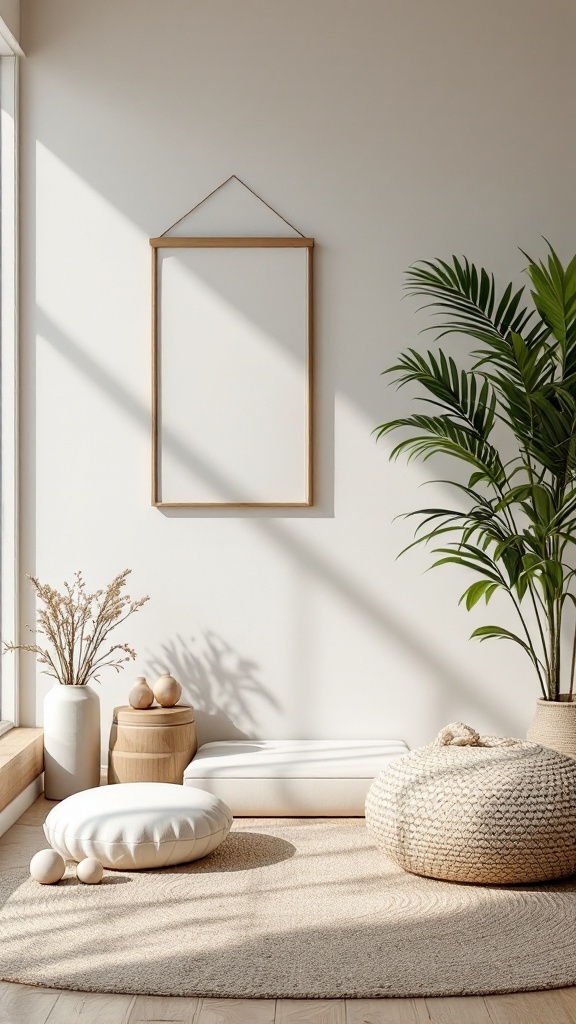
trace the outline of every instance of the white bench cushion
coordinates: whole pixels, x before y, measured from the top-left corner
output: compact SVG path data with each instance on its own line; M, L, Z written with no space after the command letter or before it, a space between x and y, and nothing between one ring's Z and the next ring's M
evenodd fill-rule
M153 868L192 861L211 853L228 834L233 819L229 808L217 797L198 789L165 783L128 783L95 788L75 794L63 800L50 811L43 827L49 844L66 859L79 861L87 857L95 857L107 868L126 870Z
M278 740L232 740L207 743L200 747L194 759L184 772L184 785L200 788L219 797L229 805L234 815L254 817L263 816L362 816L367 793L373 779L388 762L405 754L408 748L402 741L345 740L302 740L298 741Z

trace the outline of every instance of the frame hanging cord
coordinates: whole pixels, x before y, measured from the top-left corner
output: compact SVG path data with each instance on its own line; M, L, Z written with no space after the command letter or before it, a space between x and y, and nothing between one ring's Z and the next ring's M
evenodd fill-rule
M232 174L224 181L201 200L197 203L181 217L166 229L159 237L164 237L175 227L184 220L217 192L232 180L236 180L288 226L301 237L305 237L303 233L301 232L241 179L236 174Z

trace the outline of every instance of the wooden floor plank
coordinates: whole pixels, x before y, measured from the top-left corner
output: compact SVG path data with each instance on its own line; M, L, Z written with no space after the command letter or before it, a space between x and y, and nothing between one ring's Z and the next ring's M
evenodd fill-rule
M572 997L570 1009L570 999L557 989L545 992L517 993L485 997L486 1004L492 1024L574 1024L576 1020L576 1001ZM572 988L563 993L574 992Z
M194 1024L274 1024L275 1000L208 999L201 1000Z
M41 828L16 824L0 838L0 870L9 870L15 868L27 868L34 854L39 850L49 847Z
M180 1024L271 1024L274 1020L274 1000L227 1000L207 999L203 1001L173 997L136 997L105 994L63 992L0 982L0 1019L3 1024L145 1024L176 1022ZM275 1024L478 1024L576 1024L576 990L572 988L547 992L525 993L486 997L484 1008L482 997L457 997L421 1000L348 1000L344 1009L343 1001L299 1000L279 1000Z
M127 1024L130 1011L135 999L132 995L103 994L97 993L80 993L67 991L60 994L47 1019L46 1024Z
M29 825L42 826L50 810L56 805L56 801L49 801L42 794L24 813L19 819L19 823Z
M178 1022L178 1024L195 1024L194 1018L199 1006L199 1000L194 998L147 996L137 996L128 1018L128 1024L158 1024L158 1022Z
M567 1014L571 1024L576 1024L576 988L557 989L555 993L560 1003Z
M45 1024L51 1011L61 994L59 990L48 990L27 986L0 982L0 1021L4 1024Z
M277 1001L275 1024L346 1024L346 1009L344 1000L282 1000Z
M24 823L20 820L4 833L0 838L0 848L12 845L18 841L18 837L33 837L36 843L41 842L46 846L46 841L41 824L28 824Z
M483 996L469 996L467 997L447 997L414 1000L418 1024L465 1024L492 1024Z
M419 1024L419 1020L416 1014L416 1009L412 1000L408 999L360 999L346 1001L346 1024Z
M43 831L42 825L49 810L55 803L46 801L42 795L35 802L21 817L17 822L0 837L0 870L28 867L31 858L38 850L46 848L48 844Z

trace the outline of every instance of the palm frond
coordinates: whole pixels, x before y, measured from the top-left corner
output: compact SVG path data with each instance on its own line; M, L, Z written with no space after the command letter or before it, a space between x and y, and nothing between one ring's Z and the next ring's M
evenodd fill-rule
M416 414L410 417L400 418L383 424L376 428L377 439L401 427L407 427L419 431L416 435L405 439L397 444L390 453L390 458L395 459L401 454L406 454L409 461L419 458L426 462L433 455L446 454L465 462L493 482L501 478L503 470L499 454L495 448L473 429L463 424L456 423L447 416L428 416Z
M459 371L453 358L447 357L440 349L437 356L429 350L422 355L413 349L409 349L399 357L399 362L383 373L394 373L399 388L409 383L417 383L434 397L422 400L441 408L446 415L458 420L478 434L479 438L487 439L494 425L496 402L496 395L489 381L475 373L463 370Z
M535 323L535 313L521 304L524 292L524 286L516 290L511 282L497 300L494 277L483 268L479 269L465 258L461 260L453 255L451 264L439 259L432 261L420 261L409 268L406 277L406 292L430 299L423 308L432 308L441 321L429 329L438 332L438 337L451 333L462 333L481 341L505 359L509 348L507 340L510 331L526 336L531 344L537 344L541 337L550 333L548 325L542 321Z
M533 260L529 257L529 265L526 271L531 281L533 288L531 294L535 306L541 318L559 344L562 354L563 367L571 355L571 372L573 372L576 355L576 255L565 268L551 245L547 242L549 249L547 262Z

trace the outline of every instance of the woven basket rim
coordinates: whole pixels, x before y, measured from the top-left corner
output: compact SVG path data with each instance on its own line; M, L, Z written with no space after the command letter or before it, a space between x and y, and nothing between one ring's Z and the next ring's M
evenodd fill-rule
M574 697L570 700L553 700L546 698L537 698L537 704L549 707L553 706L554 707L573 708L576 707L576 697Z

